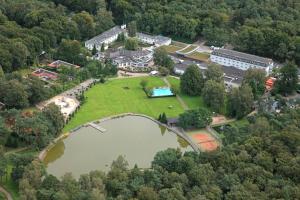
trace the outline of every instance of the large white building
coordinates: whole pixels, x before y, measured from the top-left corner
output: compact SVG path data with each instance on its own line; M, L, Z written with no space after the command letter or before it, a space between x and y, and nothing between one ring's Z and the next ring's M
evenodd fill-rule
M267 75L271 72L272 69L274 64L272 60L272 59L265 58L253 55L240 52L221 48L215 48L211 54L210 59L212 62L225 66L230 67L234 67L241 70L246 70L250 68L255 68L262 69L266 71Z
M121 49L114 52L110 52L108 57L111 59L112 59L113 63L117 65L119 69L120 68L122 69L131 68L141 68L150 67L154 64L153 61L153 53L152 51L142 50L133 51L122 49Z
M172 41L172 39L168 37L165 37L160 35L154 36L142 33L138 33L136 34L138 39L138 40L144 43L157 46L158 47L164 45L170 45Z
M116 26L108 30L97 36L96 36L89 40L85 42L85 47L89 49L89 50L93 50L94 45L99 52L101 49L102 44L104 44L104 48L106 49L109 47L107 46L118 39L119 34L124 33L125 35L127 34L125 25L124 25L120 27L118 26Z

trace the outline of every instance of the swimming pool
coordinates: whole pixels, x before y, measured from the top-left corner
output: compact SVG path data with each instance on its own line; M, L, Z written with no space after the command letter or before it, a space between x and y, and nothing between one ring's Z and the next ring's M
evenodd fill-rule
M153 91L152 96L153 97L157 97L170 96L174 96L174 94L171 90L170 88L155 88L151 91Z

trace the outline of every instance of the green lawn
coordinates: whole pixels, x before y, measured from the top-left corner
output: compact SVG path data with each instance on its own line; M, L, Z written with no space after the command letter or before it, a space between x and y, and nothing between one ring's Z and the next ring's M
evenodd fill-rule
M143 79L147 79L149 83L147 87L164 86L166 85L160 78L154 77L140 77L138 78L132 78L111 80L104 84L98 84L86 92L87 101L81 107L65 128L64 131L68 131L78 126L91 121L105 117L118 114L130 112L143 114L157 118L159 114L165 112L168 117L174 117L185 111L175 97L155 98L148 98L140 85L140 81ZM193 100L186 103L190 104L195 100ZM168 107L172 105L172 109ZM130 89L125 89L127 87Z
M210 55L206 53L194 52L190 54L185 57L191 58L204 62L208 62Z
M180 92L179 94L180 96L188 106L191 109L195 109L201 107L205 107L203 100L201 96L189 96ZM177 86L175 87L180 88L180 80L176 78L172 77L168 77L167 79L170 83L172 85Z
M180 47L172 45L167 45L169 46L163 46L164 49L169 53L173 53L183 48L181 47Z

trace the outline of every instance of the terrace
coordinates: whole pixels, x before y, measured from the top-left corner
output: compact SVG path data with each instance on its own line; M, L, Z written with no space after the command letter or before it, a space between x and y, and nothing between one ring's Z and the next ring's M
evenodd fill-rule
M50 71L40 68L38 69L33 72L32 71L32 75L37 77L44 81L49 82L49 81L53 81L57 80L58 76L58 74L54 72Z

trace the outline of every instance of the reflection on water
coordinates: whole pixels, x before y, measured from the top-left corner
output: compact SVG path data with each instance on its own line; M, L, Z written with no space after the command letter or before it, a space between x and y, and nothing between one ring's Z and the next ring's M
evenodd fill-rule
M51 150L51 153L48 153L44 160L45 163L51 163L60 158L64 153L65 148L65 144L64 144L63 140L59 140Z
M166 132L167 128L164 126L160 126L159 124L159 127L161 131L161 135L163 136Z
M80 174L87 173L92 170L97 170L108 171L111 164L119 155L123 155L128 162L130 167L132 167L136 164L142 168L149 168L156 152L170 148L179 148L183 151L192 150L185 140L170 132L164 127L160 126L151 120L142 117L132 116L129 116L121 118L105 121L98 124L107 130L104 134L91 127L85 127L80 129L73 133L67 138L57 143L57 145L49 151L44 161L47 166L47 171L51 174L55 175L59 177L68 172L72 172L75 177L79 177Z

